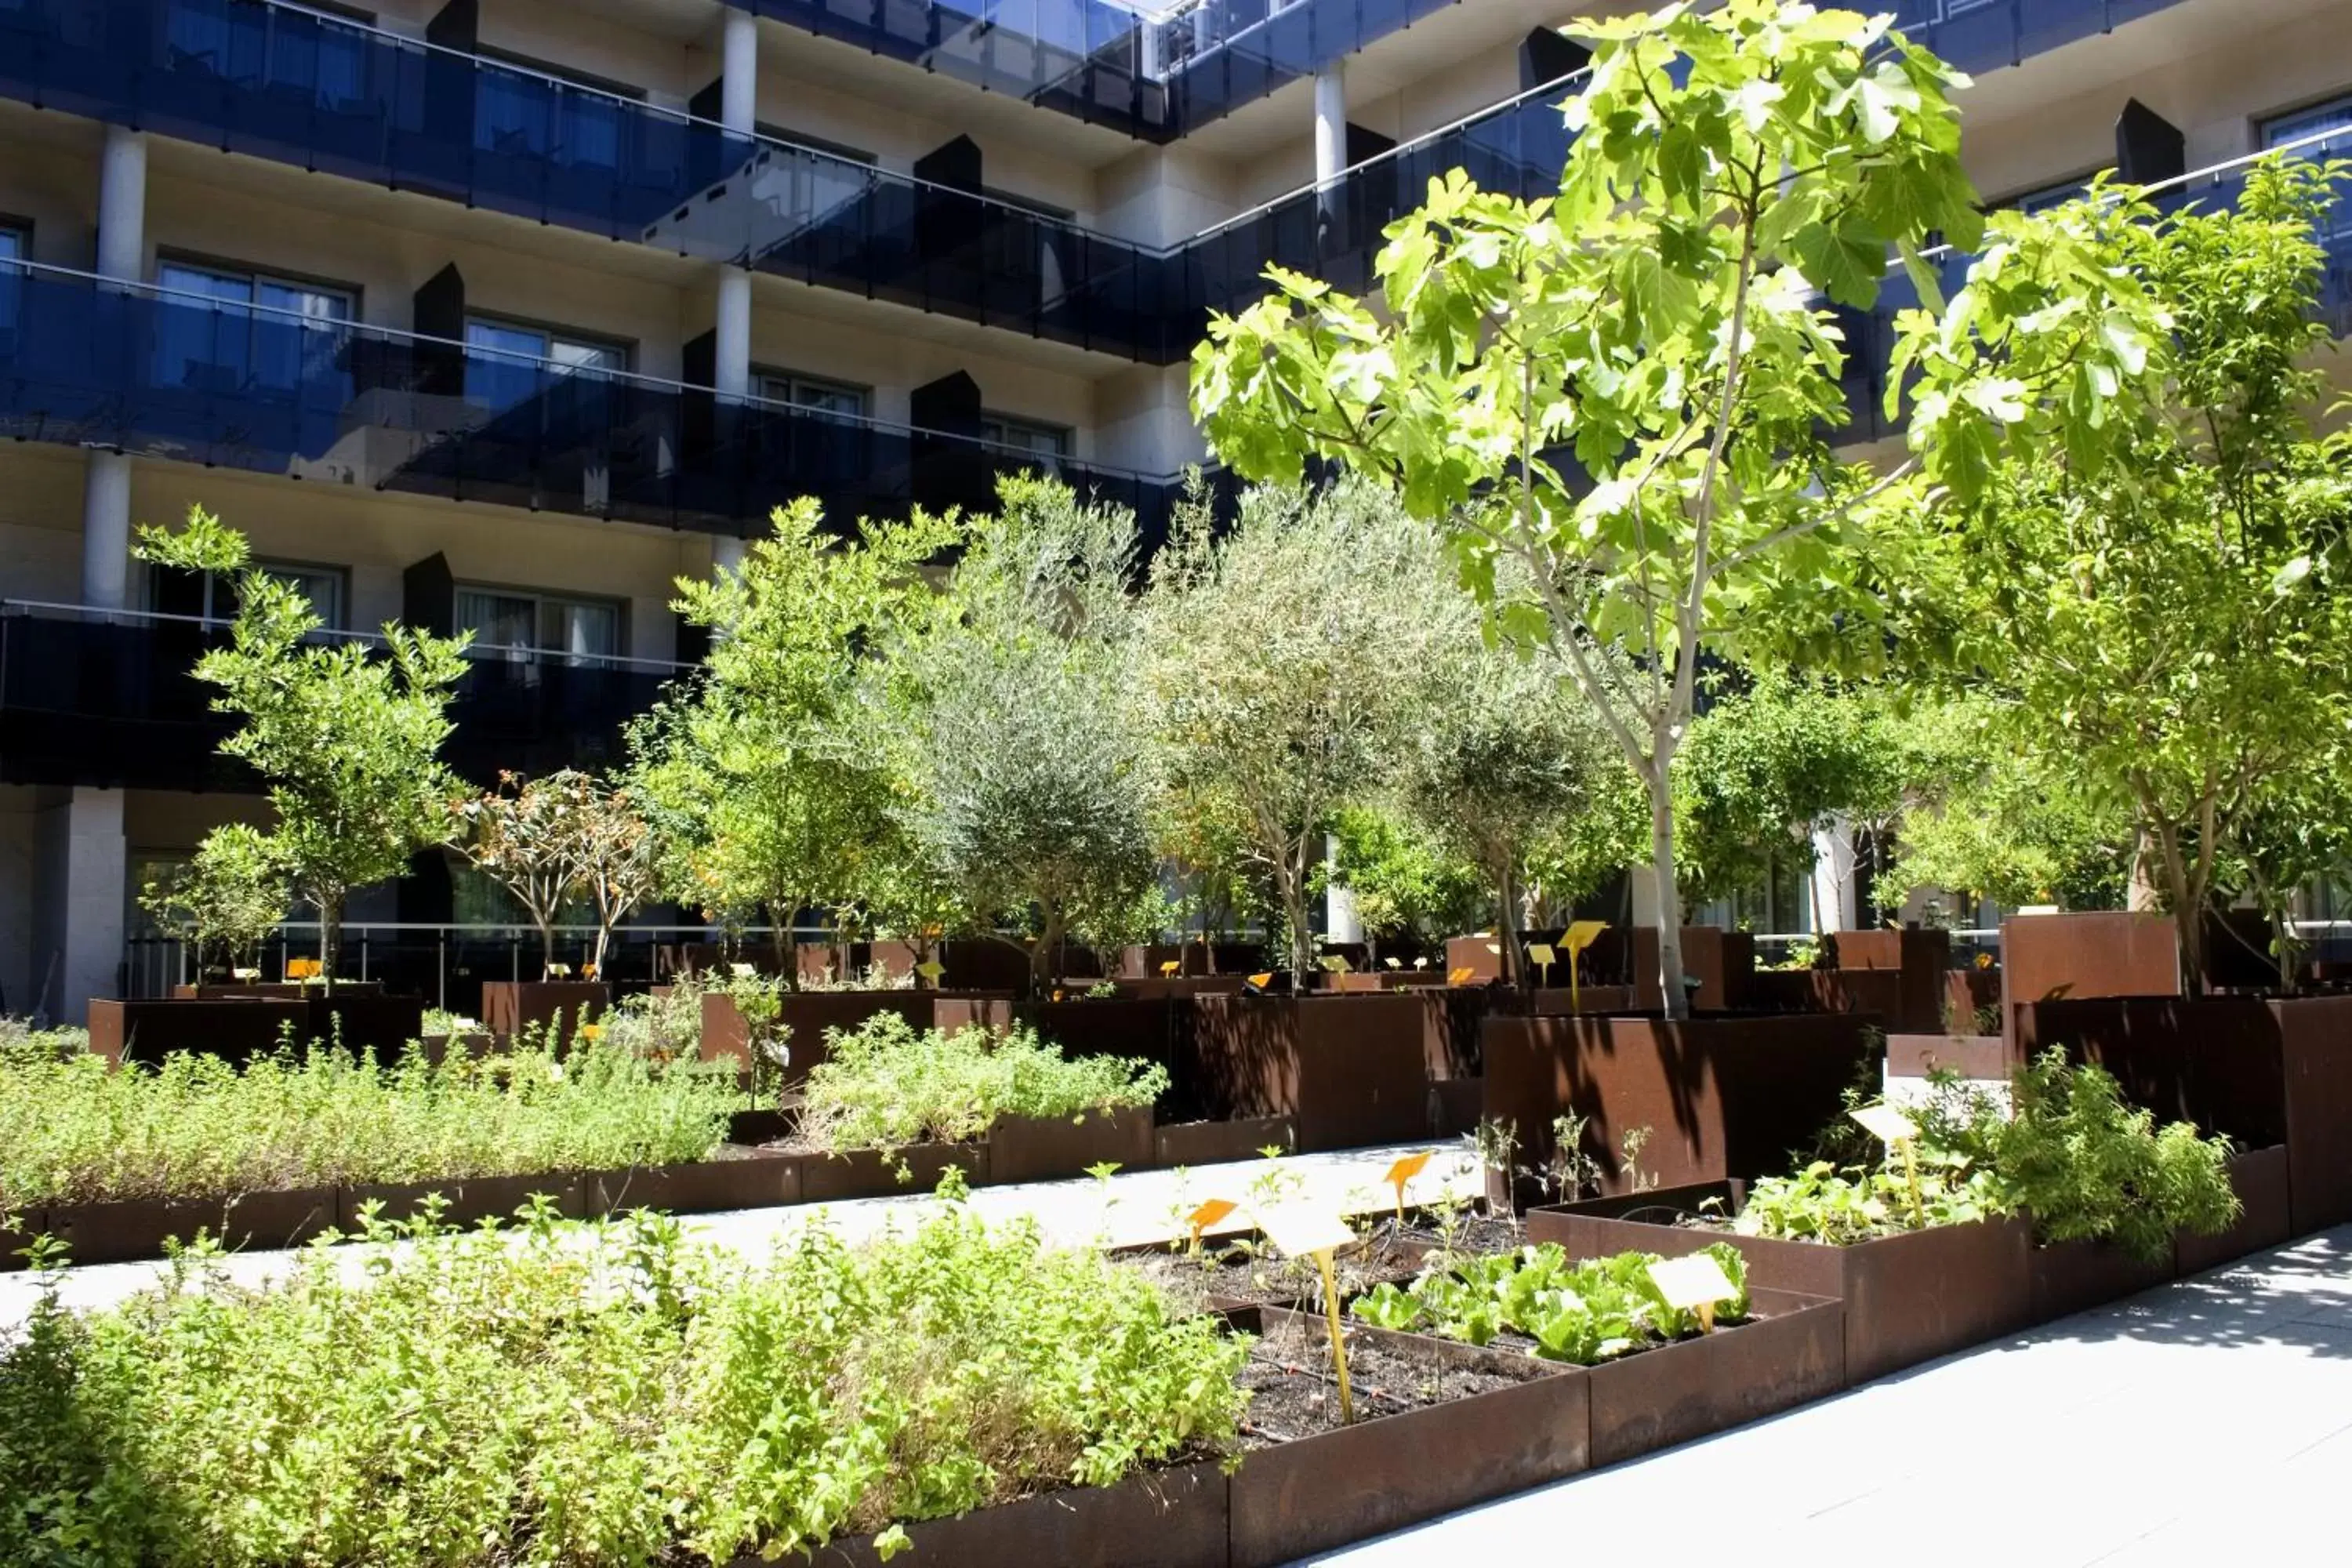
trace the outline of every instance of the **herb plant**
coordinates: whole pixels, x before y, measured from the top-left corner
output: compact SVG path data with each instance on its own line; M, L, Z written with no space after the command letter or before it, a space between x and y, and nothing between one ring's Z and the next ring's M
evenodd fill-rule
M1559 1245L1544 1244L1495 1256L1442 1256L1406 1289L1385 1283L1355 1301L1351 1313L1379 1328L1431 1333L1484 1346L1508 1333L1530 1342L1530 1354L1587 1366L1690 1336L1701 1328L1696 1312L1669 1306L1648 1271L1657 1255L1628 1251L1607 1258L1571 1262ZM1739 1294L1717 1309L1717 1322L1738 1322L1748 1315L1744 1259L1728 1244L1716 1243L1704 1249L1719 1262Z
M1166 1068L1129 1058L1066 1058L1027 1027L1016 1027L1000 1036L980 1026L917 1032L898 1014L878 1015L854 1031L828 1030L829 1059L813 1068L806 1081L800 1130L811 1142L825 1150L893 1149L921 1142L971 1142L1003 1117L1069 1117L1152 1103L1169 1086Z

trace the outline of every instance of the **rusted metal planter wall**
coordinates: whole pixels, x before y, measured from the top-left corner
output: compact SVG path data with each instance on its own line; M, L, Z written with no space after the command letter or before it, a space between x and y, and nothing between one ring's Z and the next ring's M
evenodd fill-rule
M2013 1039L2017 1007L2051 999L2172 996L2179 993L2178 942L2168 917L2119 910L2010 917L2001 925L2001 1034Z
M583 1173L583 1211L590 1217L637 1209L654 1209L677 1214L714 1213L793 1204L803 1201L800 1175L803 1160L797 1156L766 1156L688 1163Z
M2170 1247L2159 1259L2142 1260L2106 1242L2072 1241L2036 1247L2032 1253L2033 1321L2039 1324L2078 1313L2168 1282L2176 1277L2176 1258Z
M2254 1252L2282 1244L2293 1237L2291 1164L2285 1146L2244 1151L2231 1157L2229 1176L2244 1211L2237 1224L2219 1236L2206 1237L2181 1232L2175 1238L2177 1272L2183 1278L2227 1264Z
M611 1005L610 987L596 982L541 981L537 982L485 982L482 987L483 1025L492 1034L511 1039L523 1036L532 1045L541 1043L550 1026L554 1026L558 1049L569 1047L580 1026L596 1021Z
M1443 998L1418 992L1355 996L1204 996L1194 998L1194 1044L1203 1094L1213 1113L1222 1118L1286 1116L1294 1121L1301 1152L1348 1148L1421 1138L1428 1132L1427 1061L1443 1050Z
M810 1069L829 1058L825 1037L829 1028L855 1031L877 1015L897 1014L917 1030L937 1028L950 1032L972 1024L1002 1029L1011 1016L1011 997L1007 994L892 990L786 993L779 997L778 1026L790 1030L782 1081L787 1088L804 1079ZM712 991L702 995L701 1058L712 1061L732 1060L746 1076L751 1067L746 1026L731 996Z
M912 1550L894 1561L932 1568L1052 1568L1117 1564L1121 1568L1222 1568L1228 1561L1228 1480L1217 1464L1200 1464L1171 1470L1139 1474L1109 1488L1072 1489L974 1511L960 1518L926 1521L905 1527ZM814 1553L814 1568L877 1568L882 1560L869 1537L833 1542ZM739 1557L730 1568L772 1568L757 1556Z
M1111 1057L1140 1059L1163 1068L1170 1075L1170 1086L1158 1101L1160 1113L1171 1121L1192 1120L1201 1115L1202 1098L1190 1051L1179 1052L1179 1039L1190 1041L1190 1001L1169 995L1156 996L1073 999L1013 1005L1014 1016L1035 1029L1043 1040L1074 1058Z
M514 1176L458 1177L404 1184L359 1184L337 1188L337 1228L349 1232L358 1229L361 1207L372 1201L382 1203L380 1218L395 1224L423 1211L427 1196L437 1194L444 1201L441 1224L453 1226L469 1226L487 1217L508 1219L535 1195L543 1194L554 1201L556 1214L564 1218L580 1218L585 1214L579 1173L559 1172Z
M1882 929L1837 931L1822 944L1832 969L1843 975L1864 972L1893 973L1900 976L1893 1010L1884 1015L1887 1029L1909 1032L1934 1032L1945 1028L1946 977L1950 966L1950 936L1948 931L1930 929Z
M986 1181L997 1184L1064 1179L1086 1174L1090 1167L1108 1162L1129 1171L1148 1167L1154 1155L1152 1112L1147 1108L1087 1111L1083 1119L1005 1117L992 1125L987 1135Z
M1551 1368L1519 1356L1356 1326L1349 1337L1408 1341L1421 1352L1477 1365L1532 1373L1517 1386L1375 1419L1249 1453L1231 1479L1231 1562L1234 1568L1266 1568L1583 1471L1590 1462L1588 1374L1577 1369ZM1318 1322L1271 1308L1263 1315L1268 1323L1287 1319L1319 1335Z
M1632 1249L1680 1257L1717 1240L1728 1243L1745 1258L1751 1287L1843 1301L1843 1363L1849 1382L1859 1383L2016 1331L2030 1322L2033 1310L2031 1226L2012 1219L1938 1227L1842 1247L1796 1240L1756 1237L1676 1226L1675 1217L1701 1212L1701 1203L1713 1197L1726 1215L1738 1206L1729 1184L1710 1184L1647 1194L1644 1205L1627 1198L1602 1205L1567 1205L1530 1210L1526 1220L1529 1241L1559 1243L1573 1258L1606 1257ZM1617 1217L1588 1212L1594 1206L1621 1206L1645 1218Z
M1154 1130L1154 1163L1164 1168L1197 1166L1259 1159L1261 1149L1274 1147L1287 1151L1295 1146L1296 1130L1289 1117L1267 1117L1220 1121L1208 1121L1160 1125Z
M70 1262L80 1265L163 1257L165 1238L192 1239L201 1228L230 1249L276 1249L293 1246L339 1223L338 1189L325 1186L218 1197L135 1200L51 1206L40 1221L47 1232L68 1244Z
M1838 1392L1846 1384L1841 1303L1752 1287L1750 1296L1756 1321L1594 1366L1586 1373L1591 1382L1591 1463L1598 1468L1736 1426Z
M309 1026L308 1003L296 999L119 1001L95 998L89 1005L89 1049L114 1063L129 1060L155 1061L173 1053L195 1052L239 1064L250 1057L274 1049L284 1029L300 1032Z
M950 1166L962 1170L971 1185L983 1185L987 1179L987 1152L984 1143L962 1144L918 1144L887 1152L869 1149L804 1156L799 1163L803 1200L814 1203L931 1192ZM902 1167L908 1173L904 1181L898 1176Z
M1490 1018L1484 1028L1484 1115L1513 1129L1523 1163L1540 1164L1552 1153L1553 1120L1570 1111L1589 1118L1586 1150L1610 1173L1611 1191L1623 1190L1618 1164L1621 1140L1628 1130L1647 1126L1653 1135L1639 1162L1643 1174L1667 1186L1782 1170L1790 1149L1802 1146L1840 1110L1840 1093L1877 1054L1861 1018L1802 1015L1667 1021L1642 1017Z
M1694 1011L1725 1011L1748 1005L1748 985L1755 972L1752 933L1710 926L1687 926L1681 929L1682 958L1685 980L1698 982L1689 997ZM1657 932L1653 926L1634 926L1630 932L1630 974L1637 1011L1651 1012L1663 1010Z
M1999 1036L1929 1034L1889 1034L1886 1040L1887 1071L1890 1078L1923 1078L1937 1068L1948 1068L1968 1079L2007 1080L2012 1067L2010 1044Z

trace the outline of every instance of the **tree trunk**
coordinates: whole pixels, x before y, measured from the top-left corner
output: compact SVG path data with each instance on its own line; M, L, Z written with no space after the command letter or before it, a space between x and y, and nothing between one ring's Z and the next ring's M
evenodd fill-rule
M1277 874L1278 890L1289 927L1294 992L1303 993L1308 989L1314 969L1314 941L1307 909L1305 891L1307 879L1305 870L1286 860Z
M1041 907L1042 920L1040 934L1030 953L1030 984L1033 1000L1049 996L1057 978L1064 918L1058 906L1049 902Z
M1516 878L1507 861L1499 871L1498 932L1501 939L1500 972L1505 984L1525 995L1534 989L1528 973L1522 942L1522 924Z
M2173 913L2180 958L2182 991L2185 996L2198 998L2202 996L2204 981L2204 942L2205 910L2202 900L2184 900L2175 907Z
M542 941L542 964L541 982L551 980L555 958L555 938L551 921L544 917L539 921L538 929Z
M780 981L785 989L796 993L802 989L798 965L793 942L792 911L781 910L772 899L768 905L772 926L772 942L779 967Z
M600 983L605 982L605 961L613 927L604 917L600 916L590 967L591 973L587 977Z
M341 951L343 898L338 893L321 898L318 902L320 918L321 955L320 967L324 994L332 995Z
M1675 876L1674 824L1666 753L1658 756L1655 780L1648 781L1651 804L1654 875L1656 886L1661 998L1665 1018L1675 1020L1688 1018L1689 1005L1684 980L1680 937L1680 899Z

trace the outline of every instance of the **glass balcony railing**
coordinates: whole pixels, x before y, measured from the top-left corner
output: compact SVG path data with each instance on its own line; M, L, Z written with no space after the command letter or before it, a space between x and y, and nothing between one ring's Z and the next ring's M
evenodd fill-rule
M891 514L912 505L988 504L997 474L1052 467L1081 491L1134 508L1147 531L1163 529L1177 481L988 444L972 432L927 431L760 400L721 404L710 392L648 377L577 368L457 342L109 281L20 262L0 268L0 435L299 477L337 485L408 491L728 534L756 527L772 508L801 495L816 495L837 519Z
M258 783L243 763L217 753L231 722L210 710L214 692L191 673L198 657L228 637L225 624L150 614L94 612L74 606L0 603L0 782L253 791ZM480 649L457 685L449 713L457 728L442 754L464 777L487 785L506 767L540 773L567 767L603 768L622 759L624 728L648 707L680 668L642 661L511 657L520 650Z

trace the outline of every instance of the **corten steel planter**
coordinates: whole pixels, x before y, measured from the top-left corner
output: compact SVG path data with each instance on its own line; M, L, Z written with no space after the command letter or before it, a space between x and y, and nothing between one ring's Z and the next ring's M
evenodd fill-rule
M1890 1032L1930 1033L1943 1029L1947 976L1950 964L1950 932L1940 929L1907 928L1846 931L1832 933L1822 945L1833 971L1849 974L1858 972L1891 972L1900 976L1894 1010L1885 1019Z
M855 1031L877 1015L896 1014L919 1031L936 1027L949 1033L972 1023L993 1028L1003 1028L1010 1016L1010 997L892 988L888 990L781 993L776 1026L790 1031L786 1038L788 1059L782 1067L780 1082L787 1088L801 1082L814 1067L828 1059L827 1030ZM705 992L701 999L702 1021L699 1053L706 1061L732 1061L748 1082L752 1067L745 1023L732 997L722 992Z
M1197 941L1178 944L1129 945L1118 950L1114 978L1162 979L1164 963L1177 963L1176 977L1244 976L1265 968L1265 952L1262 946L1252 943L1218 942L1205 945Z
M341 984L333 994L313 994L309 1000L309 1037L357 1052L372 1052L386 1063L404 1055L422 1033L424 1006L421 997L388 995L369 991L346 994Z
M2201 980L2205 988L2275 993L2281 983L2273 948L2278 933L2275 921L2258 910L2208 910L2202 929Z
M1082 1121L1067 1117L1003 1117L990 1128L986 1137L986 1179L990 1185L1066 1179L1087 1174L1090 1166L1108 1162L1130 1171L1147 1168L1153 1159L1153 1119L1150 1107L1086 1112Z
M1682 962L1685 982L1698 982L1689 993L1693 1011L1725 1011L1748 1005L1748 986L1755 973L1753 933L1711 926L1681 927ZM1634 989L1636 1011L1663 1011L1657 931L1652 925L1633 927L1630 936L1630 983Z
M950 1165L962 1170L970 1185L983 1185L987 1179L987 1152L984 1143L965 1144L915 1144L896 1151L859 1150L831 1154L811 1153L800 1157L801 1199L806 1203L930 1193ZM902 1165L908 1173L903 1182L898 1173Z
M1471 935L1447 939L1445 946L1445 963L1449 973L1469 970L1467 979L1475 984L1502 979L1501 937L1497 935Z
M2032 1320L2031 1226L2011 1218L1934 1227L1841 1247L1809 1241L1750 1237L1675 1224L1675 1219L1702 1213L1735 1214L1740 1195L1731 1184L1711 1184L1590 1205L1569 1204L1529 1210L1525 1226L1529 1242L1557 1242L1573 1258L1602 1258L1631 1250L1681 1257L1718 1240L1729 1244L1746 1259L1749 1286L1843 1302L1843 1363L1848 1382L1860 1383L2017 1331ZM1616 1216L1588 1212L1591 1207L1617 1207Z
M2169 917L2121 910L2009 917L2001 924L2001 1033L2014 1041L2016 1011L2021 1005L2057 999L2173 996L2180 993L2177 937Z
M1529 1012L1539 1016L1562 1016L1579 1014L1604 1015L1634 1011L1634 989L1627 984L1581 984L1572 989L1563 984L1538 988L1529 997Z
M1879 1061L1877 1037L1852 1015L1794 1015L1668 1021L1642 1017L1489 1018L1485 1027L1485 1119L1502 1121L1517 1139L1517 1164L1543 1168L1552 1161L1555 1119L1572 1113L1588 1118L1585 1150L1609 1173L1607 1191L1627 1190L1620 1167L1622 1141L1628 1131L1647 1127L1651 1137L1638 1162L1643 1177L1664 1186L1782 1171L1791 1149L1805 1147L1821 1127L1841 1114L1841 1093L1865 1066ZM1523 1191L1520 1201L1542 1201Z
M2244 1208L2239 1222L2217 1236L2199 1236L2184 1230L2175 1234L2176 1271L2183 1278L2221 1266L2290 1239L2293 1234L2291 1176L2287 1152L2284 1145L2242 1152L2230 1157L2229 1178Z
M89 1005L89 1049L113 1062L156 1062L172 1054L189 1052L215 1057L236 1065L275 1049L289 1033L298 1046L303 1042L310 1016L308 1004L300 999L256 999L245 1000L91 1000Z
M189 1242L203 1229L230 1250L289 1247L339 1223L338 1189L322 1186L226 1196L121 1201L52 1206L45 1220L51 1233L68 1244L70 1261L79 1265L150 1258L163 1256L166 1237Z
M1071 1058L1119 1058L1140 1059L1166 1069L1171 1082L1158 1102L1161 1113L1172 1120L1187 1120L1201 1114L1199 1087L1191 1080L1192 1053L1178 1051L1180 1011L1185 1011L1183 1032L1189 1034L1189 1004L1166 994L1154 997L1080 998L1014 1004L1012 1016L1034 1029L1043 1040Z
M1428 1134L1427 1062L1441 1047L1444 1019L1442 998L1428 994L1390 993L1358 996L1202 996L1194 1000L1194 1041L1200 1081L1209 1109L1219 1118L1287 1116L1294 1121L1301 1152L1341 1149L1423 1138Z
M1591 1464L1589 1373L1517 1354L1351 1325L1349 1338L1385 1340L1411 1345L1414 1353L1524 1377L1517 1385L1357 1424L1246 1453L1232 1478L1232 1568L1265 1568L1422 1521L1473 1504L1583 1472ZM1262 1321L1297 1323L1318 1340L1324 1331L1318 1318L1266 1308Z
M755 1109L730 1112L727 1142L740 1145L755 1145L772 1142L789 1136L795 1130L796 1119L783 1110Z
M2267 1005L2278 1023L2283 1060L2293 1235L2306 1235L2352 1218L2352 995L2274 1001Z
M1433 1136L1440 1138L1455 1138L1475 1132L1483 1110L1485 1089L1482 1078L1460 1078L1433 1081L1430 1086Z
M422 1037L419 1044L427 1061L436 1066L452 1059L478 1060L496 1053L499 1048L497 1037L485 1030Z
M2071 1241L2035 1247L2031 1255L2033 1321L2045 1323L2163 1285L2176 1277L2176 1259L2169 1247L2160 1258L2144 1261L2105 1241Z
M1965 1079L2007 1081L2012 1067L2010 1044L1999 1036L1889 1033L1886 1041L1886 1068L1889 1078L1924 1078L1938 1068L1948 1068Z
M1111 1487L1074 1489L1037 1496L948 1519L909 1524L904 1528L912 1550L895 1561L934 1568L1052 1568L1117 1564L1120 1568L1223 1568L1228 1561L1228 1481L1219 1465L1206 1463L1138 1474ZM814 1552L811 1568L877 1568L882 1560L868 1536L830 1543ZM770 1568L754 1555L737 1559L731 1568Z
M51 1232L46 1208L27 1207L15 1211L11 1223L0 1224L0 1272L23 1269L29 1266L22 1254L33 1237Z
M1948 970L1945 976L1945 1017L1937 1028L1958 1035L1974 1035L1980 1032L1979 1016L1989 1018L1994 1025L1992 1033L1998 1037L2003 979L1998 967L1983 969L1971 967Z
M611 987L600 982L549 981L529 982L492 982L482 984L483 1024L491 1033L510 1038L526 1037L533 1044L541 1042L552 1026L558 1050L570 1048L580 1026L595 1022L611 1005Z
M1224 1121L1206 1121L1159 1126L1154 1130L1155 1164L1163 1168L1203 1166L1259 1159L1262 1148L1276 1147L1287 1151L1295 1147L1296 1131L1288 1117L1270 1117Z
M1866 1015L1884 1027L1892 1027L1903 1004L1904 976L1893 971L1761 970L1747 977L1745 1005L1759 1011Z
M275 1000L301 1000L319 994L319 988L299 982L262 983L223 983L206 982L194 984L174 984L172 994L173 1000L226 1000L264 998ZM338 980L336 994L381 994L384 987L381 980Z
M446 1226L470 1227L488 1216L510 1223L536 1194L551 1198L561 1217L581 1218L584 1211L581 1177L576 1172L555 1172L516 1176L450 1177L413 1183L348 1185L337 1189L337 1226L347 1233L358 1229L360 1208L372 1200L382 1202L381 1219L396 1223L422 1211L426 1195L437 1193L446 1202L440 1222Z
M1837 1393L1846 1383L1842 1303L1750 1286L1751 1321L1591 1367L1591 1462L1594 1468L1615 1464L1727 1429Z
M1113 982L1121 998L1181 1000L1205 994L1237 994L1246 987L1248 975L1237 973L1172 978L1121 979Z
M751 1158L715 1160L582 1173L582 1199L584 1215L592 1217L639 1208L679 1214L716 1213L788 1205L802 1201L799 1156L762 1155Z

